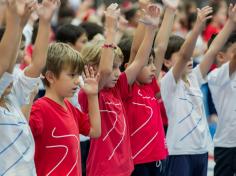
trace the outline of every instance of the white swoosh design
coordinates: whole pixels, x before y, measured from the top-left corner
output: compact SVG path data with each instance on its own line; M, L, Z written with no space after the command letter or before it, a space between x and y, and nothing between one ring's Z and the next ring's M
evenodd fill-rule
M146 121L138 128L130 135L133 136L142 128L150 121L153 115L153 111L151 107L144 104L140 104L138 103L132 102L132 104L145 107L146 108L150 110L150 115Z
M158 132L156 132L156 134L152 137L151 141L150 139L149 142L142 147L144 148L141 148L133 157L132 155L132 159L136 158L149 144L153 141L158 134Z
M117 112L113 111L105 110L100 110L100 112L105 113L111 113L115 115L115 120L112 127L108 132L103 139L103 141L105 141L109 135L115 128L116 124L118 120L118 116ZM124 116L123 115L124 125L123 133L121 139L114 149L113 150L111 154L108 159L108 160L112 160L110 159L114 156L115 152L120 145L124 138L126 129L126 124ZM105 103L105 104L117 106L121 106L121 104L120 103L106 102Z
M65 148L66 150L66 151L64 155L60 161L55 165L47 175L48 176L62 163L68 154L68 147L64 145L54 145L52 146L46 146L46 148ZM52 138L57 138L55 139L63 138L72 137L76 138L78 145L79 146L80 142L79 144L79 140L77 136L73 134L64 135L56 136L55 137L54 133L56 129L55 127L52 131ZM77 164L78 162L78 146L77 148L77 157L75 162L70 170L67 174L67 176L70 174Z
M147 104L142 104L134 102L131 103L138 106L140 106L144 107L150 110L150 114L147 120L138 128L131 134L131 138L133 136L139 131L150 121L153 116L153 109L149 106L145 105ZM158 134L158 132L156 132L156 134L141 148L133 157L132 155L132 159L136 158L151 142L155 139ZM156 100L156 98L152 97L150 97L146 96L146 97L141 94L140 89L138 91L138 95L144 99Z
M108 132L103 139L103 142L105 140L114 129L116 125L118 119L117 115L118 116L116 112L115 111L101 110L99 111L103 113L105 112L107 113L111 113L115 115L115 120L112 127Z

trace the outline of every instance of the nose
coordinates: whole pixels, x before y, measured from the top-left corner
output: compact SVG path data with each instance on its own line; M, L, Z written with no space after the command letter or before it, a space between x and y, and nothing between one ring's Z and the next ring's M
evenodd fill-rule
M119 68L115 70L114 75L115 77L119 77L120 73L121 73L119 69Z
M75 85L79 85L80 81L80 80L79 76L76 76L74 81Z
M156 67L153 63L151 66L151 70L154 71L156 71Z

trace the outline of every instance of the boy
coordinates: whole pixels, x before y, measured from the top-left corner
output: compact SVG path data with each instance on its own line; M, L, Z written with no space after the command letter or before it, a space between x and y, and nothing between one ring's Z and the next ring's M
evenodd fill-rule
M16 29L16 39L12 41L16 42L11 54L12 59L7 69L7 71L2 78L0 84L8 83L5 86L1 95L0 103L1 125L2 125L1 129L2 139L0 144L1 146L1 175L22 175L31 176L36 174L33 158L34 156L34 143L32 134L28 125L27 124L27 117L25 117L21 111L22 106L29 103L29 98L32 90L37 84L39 80L39 76L44 66L45 58L44 56L47 48L40 46L48 41L47 33L48 35L47 27L51 20L50 15L54 13L55 8L52 8L52 4L56 3L56 1L53 2L45 0L43 3L37 6L37 12L40 17L40 31L38 35L39 40L37 40L32 62L18 78L14 80L12 85L11 83L13 78L11 74L13 70L17 56L17 51L21 37L23 28L29 16L36 7L36 3L32 1L27 3L24 1L11 1L9 7L9 15L13 15L15 19L10 19L17 24Z
M164 77L161 82L161 90L162 96L167 112L169 123L167 134L167 142L170 155L168 165L167 175L173 174L182 176L186 175L190 176L195 174L205 176L207 172L208 147L209 149L211 142L208 126L205 115L204 110L201 90L200 87L204 82L204 80L214 60L216 55L225 42L230 33L233 29L233 18L236 14L230 6L229 12L231 15L229 20L219 35L215 40L205 55L203 60L199 66L192 70L192 62L191 57L197 38L200 33L205 21L212 17L208 15L213 11L210 7L206 7L201 10L198 10L198 17L192 32L181 47L182 40L176 37L171 39L170 44L172 41L172 47L168 46L166 55L171 60L166 60L166 66L173 67ZM173 44L180 43L177 46Z
M76 92L79 82L79 75L83 69L83 65L79 53L66 44L60 43L55 43L50 46L48 50L47 61L45 69L43 73L44 77L45 77L44 82L46 86L46 93L44 97L37 100L33 105L30 118L30 124L36 145L35 161L37 173L39 175L67 175L81 176L81 170L79 138L79 134L89 135L91 137L99 137L101 128L100 125L100 115L98 107L98 96L97 98L98 85L97 81L98 77L94 75L93 69L86 67L84 75L84 85L80 85L88 96L89 112L89 117L85 114L82 113L69 102L66 98L68 97L72 97Z
M212 71L208 76L208 83L212 96L213 101L218 115L218 121L216 131L214 138L214 157L216 164L214 168L214 176L234 176L236 173L236 139L234 131L235 131L235 122L236 108L235 104L236 94L236 79L235 75L236 67L236 55L235 51L236 47L236 33L232 33L229 38L222 50L217 54L216 61L218 68ZM234 23L234 28L236 27Z

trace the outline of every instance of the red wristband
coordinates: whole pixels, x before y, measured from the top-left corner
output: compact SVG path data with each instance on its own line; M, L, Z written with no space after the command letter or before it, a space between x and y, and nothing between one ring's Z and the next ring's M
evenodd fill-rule
M116 49L116 46L113 44L105 44L101 47L105 48L109 48Z

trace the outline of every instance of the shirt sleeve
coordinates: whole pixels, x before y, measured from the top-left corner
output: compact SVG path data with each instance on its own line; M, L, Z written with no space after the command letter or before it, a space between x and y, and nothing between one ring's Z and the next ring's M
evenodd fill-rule
M40 82L40 78L33 78L25 76L24 72L23 71L17 79L13 84L13 88L12 92L19 104L19 106L20 106L24 105L29 104L30 100L31 93L36 86L38 86L39 82Z
M36 137L41 135L43 131L43 118L42 118L45 114L43 112L42 108L39 107L37 103L35 103L32 107L30 116L29 123L33 136Z
M152 81L151 85L153 89L155 94L159 93L160 92L160 88L157 82L157 79L154 77Z
M0 97L1 97L5 90L13 81L13 75L9 73L5 72L1 78L0 79Z
M76 109L78 116L77 114L78 118L79 116L78 121L80 134L82 134L86 136L88 136L90 132L90 128L91 128L90 122L87 114L84 113L79 111L80 110Z
M129 97L129 92L130 94L129 89L129 87L126 73L124 72L122 73L120 74L122 75L120 75L116 85L116 89L120 92L120 95L123 101L128 97Z
M220 87L227 83L228 82L230 82L229 69L229 62L225 64L221 66L221 67L214 70L208 75L208 80L209 86L213 85L214 86Z
M200 70L200 66L199 65L193 69L193 74L192 72L193 75L196 79L199 86L200 88L201 86L201 85L205 84L207 81L207 79L204 79Z
M173 69L171 69L171 71L170 69L161 80L161 96L164 102L168 101L173 98L173 95L177 87L177 84L174 77L173 73Z
M87 113L88 113L88 103L87 96L83 90L80 90L78 94L78 103L80 106L82 112Z

